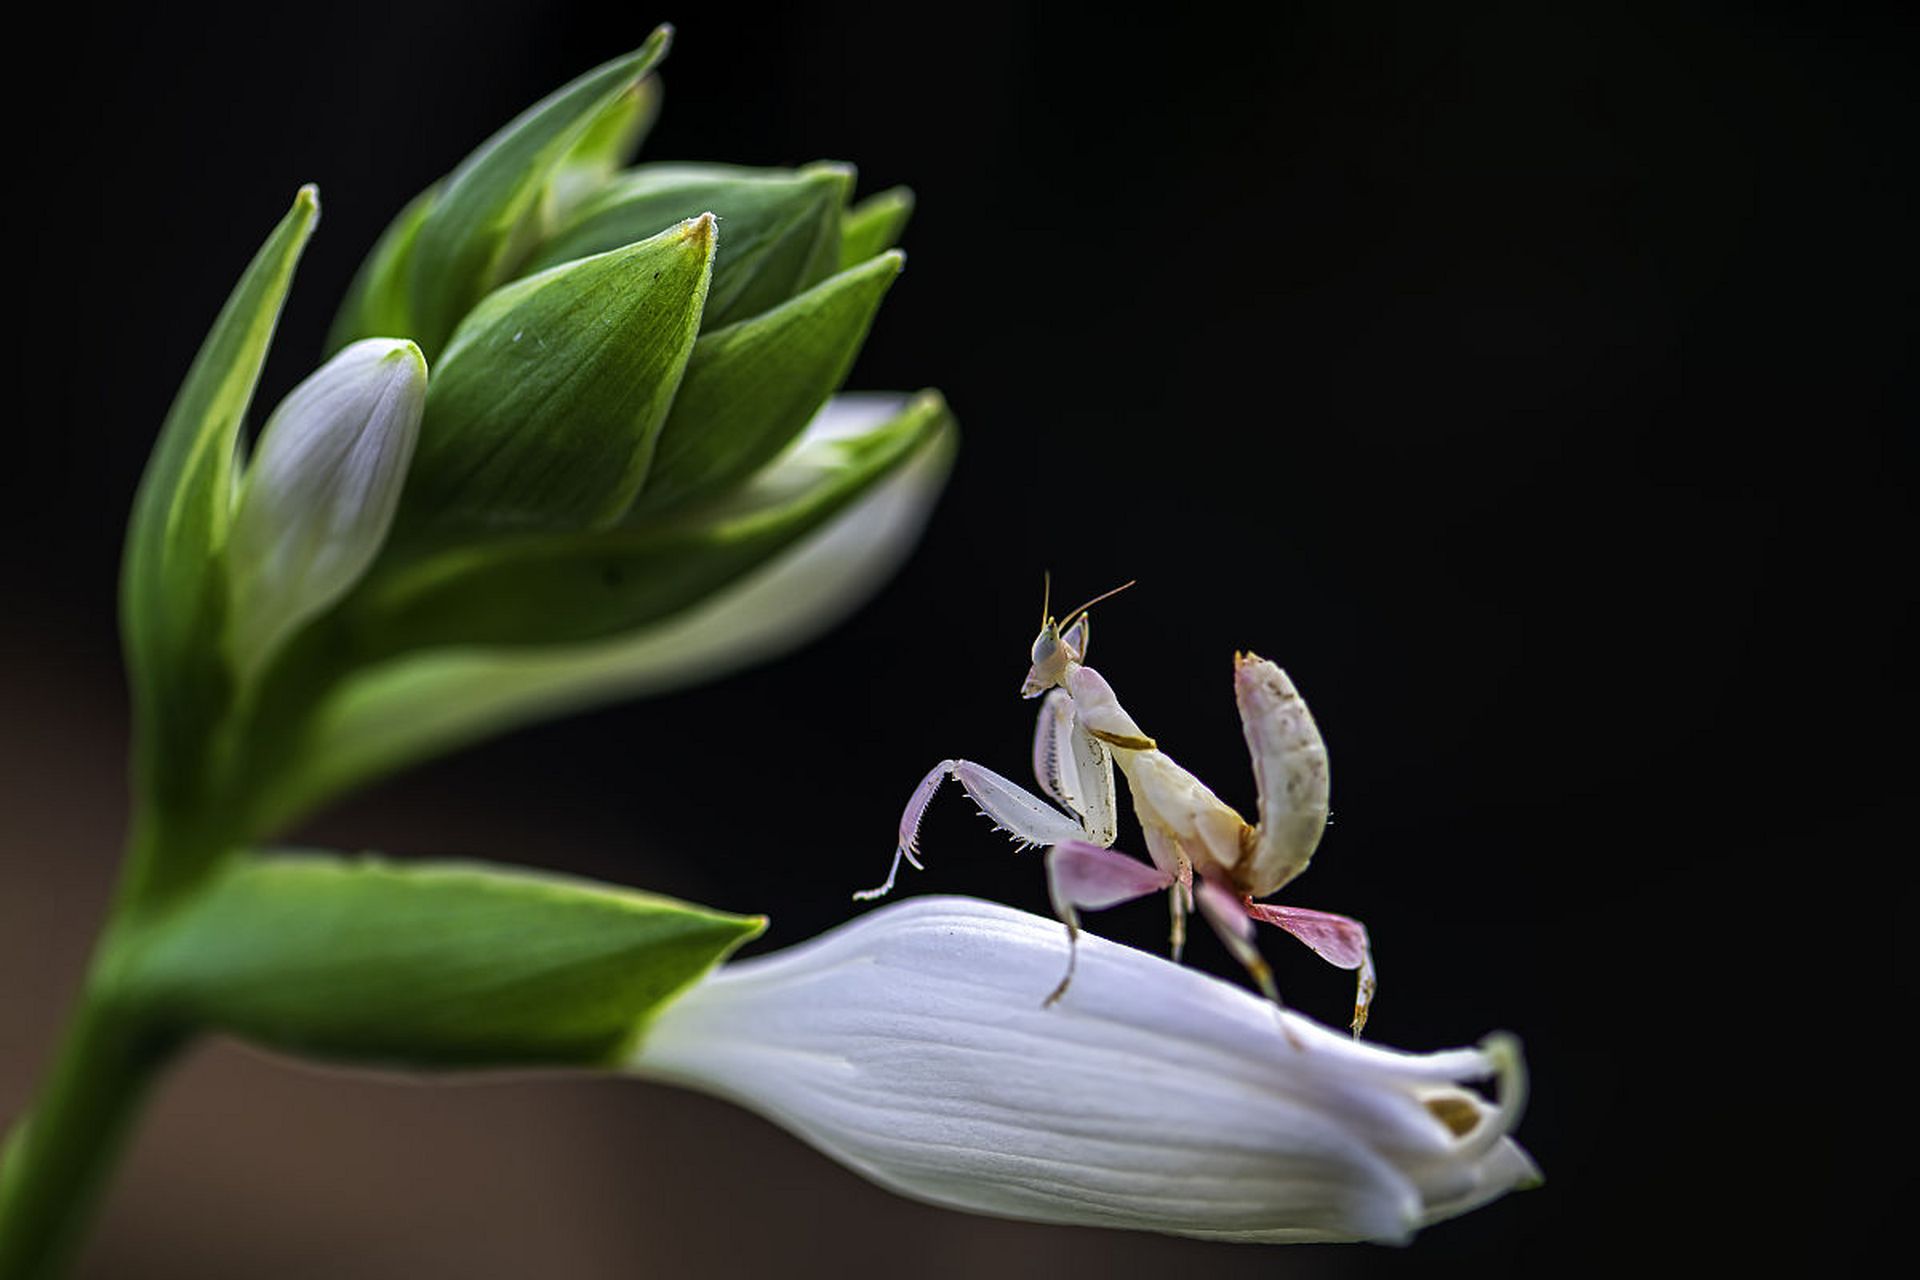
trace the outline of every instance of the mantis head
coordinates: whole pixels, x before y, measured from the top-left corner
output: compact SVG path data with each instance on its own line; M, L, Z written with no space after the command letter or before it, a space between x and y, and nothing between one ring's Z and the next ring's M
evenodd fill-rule
M1031 665L1021 689L1022 698L1031 699L1064 682L1071 667L1083 662L1090 643L1090 607L1135 584L1131 581L1096 597L1071 612L1063 620L1057 620L1049 613L1050 575L1043 601L1043 617L1040 631L1030 648Z

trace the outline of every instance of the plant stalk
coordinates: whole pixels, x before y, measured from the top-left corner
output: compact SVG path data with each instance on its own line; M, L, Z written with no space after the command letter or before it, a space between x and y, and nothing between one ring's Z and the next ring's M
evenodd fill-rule
M14 1123L0 1158L0 1280L47 1280L62 1273L72 1260L127 1133L159 1071L175 1050L180 1037L146 1026L117 1005L101 981L103 966L97 962L51 1070L32 1109ZM111 937L102 941L101 958L111 956Z
M13 1122L0 1149L0 1280L51 1280L65 1272L78 1250L127 1135L159 1073L189 1037L185 1030L164 1024L124 994L122 971L139 925L190 884L171 883L159 874L189 824L159 821L146 810L136 813L119 887L70 1022L32 1106Z

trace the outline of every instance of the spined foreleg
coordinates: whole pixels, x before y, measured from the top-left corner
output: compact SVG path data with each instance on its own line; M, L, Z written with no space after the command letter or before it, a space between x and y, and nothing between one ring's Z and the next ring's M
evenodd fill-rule
M923 870L917 855L917 835L921 820L935 792L948 776L957 781L995 826L1023 846L1053 845L1086 838L1082 822L1059 812L1023 788L982 765L964 760L946 760L933 767L916 788L901 818L895 854L887 879L881 886L853 894L858 901L882 897L893 888L902 859Z

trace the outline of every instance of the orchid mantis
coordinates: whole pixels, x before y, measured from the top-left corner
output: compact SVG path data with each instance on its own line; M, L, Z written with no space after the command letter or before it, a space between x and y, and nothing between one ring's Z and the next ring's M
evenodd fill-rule
M885 884L854 895L861 900L881 897L893 889L902 859L919 869L917 830L931 799L946 778L955 779L992 822L1022 847L1045 846L1049 892L1056 912L1067 926L1070 945L1067 973L1045 1002L1057 1002L1071 984L1080 911L1096 911L1168 889L1172 914L1172 951L1177 960L1184 943L1186 918L1196 907L1267 997L1279 1003L1275 981L1254 940L1255 921L1277 925L1337 967L1358 971L1352 1031L1357 1038L1365 1026L1376 982L1365 926L1345 916L1253 901L1277 891L1305 870L1327 824L1329 785L1325 746L1306 704L1282 668L1251 653L1235 654L1235 694L1258 786L1258 821L1252 825L1158 747L1122 707L1111 685L1084 661L1090 641L1090 608L1116 592L1107 592L1056 621L1045 607L1021 696L1043 697L1032 749L1038 784L1058 808L983 765L961 759L942 760L920 782L902 815L894 859ZM1113 771L1116 763L1127 780L1152 865L1115 851L1117 816Z

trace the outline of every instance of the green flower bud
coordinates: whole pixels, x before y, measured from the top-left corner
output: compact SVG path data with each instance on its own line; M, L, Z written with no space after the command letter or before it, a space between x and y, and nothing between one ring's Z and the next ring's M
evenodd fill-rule
M847 210L841 219L841 267L849 267L897 245L914 208L914 196L909 188L898 186L876 194Z
M710 331L764 311L825 278L840 265L840 219L853 179L850 165L819 164L799 171L760 170L718 165L661 164L639 167L619 177L581 207L529 261L534 270L630 243L681 219L711 210L719 220L722 234L703 326Z
M905 263L903 253L885 253L835 276L766 313L702 336L696 344L655 453L654 464L633 513L639 514L715 496L744 481L797 437L819 406L839 386L860 349L881 302Z
M835 517L880 478L938 439L948 426L944 406L935 402L855 434L802 441L774 466L720 498L653 518L635 515L614 528L494 539L399 563L355 598L346 614L357 652L384 655L440 645L577 643L628 633L691 607Z
M208 829L208 850L265 839L348 787L502 729L569 709L698 681L801 644L853 608L901 561L936 499L955 447L954 420L939 396L837 396L905 256L892 250L913 205L902 187L850 207L853 168L824 163L791 170L698 164L622 169L654 118L665 28L639 50L587 73L517 117L401 211L358 271L329 338L336 357L276 414L245 483L234 483L239 425L314 210L309 192L268 244L214 331L155 455L129 544L127 627L151 793L171 792ZM408 396L347 389L397 351L407 352Z
M404 518L409 534L600 527L618 520L636 496L694 343L710 275L715 236L713 218L707 214L617 250L554 268L496 291L467 316L435 369L418 456L406 494Z
M427 389L427 369L418 347L406 340L370 339L349 346L291 392L269 418L239 490L228 541L229 637L234 663L243 680L254 675L288 634L342 597L375 558L391 525L417 436Z
M588 72L528 109L473 153L447 179L419 228L406 273L407 298L415 328L409 332L429 354L437 353L467 311L509 276L538 235L542 201L556 177L579 159L581 145L597 137L596 126L608 112L621 112L623 101L665 55L673 32L663 25L638 51Z
M329 355L357 340L382 335L407 335L415 331L406 284L420 230L439 196L438 185L413 199L389 226L357 272L332 326L327 345Z
M796 442L734 498L635 529L575 543L572 563L554 538L504 543L494 564L481 549L439 560L440 576L425 569L365 583L339 614L338 648L391 655L361 665L325 697L266 779L248 822L253 831L282 830L338 794L402 767L556 714L695 685L791 650L821 634L869 598L902 562L923 529L951 466L958 430L937 392L913 396L841 395L828 402ZM604 610L651 618L627 629L603 628ZM550 604L562 611L543 638L533 615ZM585 643L550 643L561 630L605 636ZM504 643L452 642L486 629ZM463 619L434 619L437 601L466 614ZM511 592L533 590L516 608ZM566 583L546 583L549 568Z
M596 117L549 179L542 203L542 225L550 227L562 224L582 202L597 194L636 153L656 120L662 100L658 77L650 75L636 83Z

